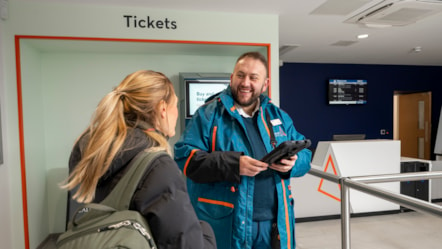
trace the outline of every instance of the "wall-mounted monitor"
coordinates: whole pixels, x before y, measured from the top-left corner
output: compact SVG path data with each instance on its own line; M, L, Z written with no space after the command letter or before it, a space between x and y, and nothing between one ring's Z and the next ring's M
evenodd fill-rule
M225 89L229 84L230 80L213 80L205 79L207 80L200 79L202 80L189 80L185 82L186 94L185 108L186 110L185 114L186 118L191 118L195 112L200 106L204 104L207 99L213 95Z
M357 104L367 104L367 80L363 79L329 79L328 84L328 103L332 105L337 105L344 104L342 105Z
M204 104L207 99L211 96L227 88L230 82L230 77L231 73L211 73L189 72L183 72L179 73L180 81L180 102L179 106L180 112L180 122L181 128L183 131L187 123L192 117L197 109Z

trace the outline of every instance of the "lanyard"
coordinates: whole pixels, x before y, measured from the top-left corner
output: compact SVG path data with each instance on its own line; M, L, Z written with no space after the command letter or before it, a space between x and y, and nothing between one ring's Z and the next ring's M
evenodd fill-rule
M265 109L266 115L266 119L268 127L270 131L270 141L273 149L274 147L275 149L276 145L277 141L276 141L274 133L273 126L270 120L270 115L267 109Z

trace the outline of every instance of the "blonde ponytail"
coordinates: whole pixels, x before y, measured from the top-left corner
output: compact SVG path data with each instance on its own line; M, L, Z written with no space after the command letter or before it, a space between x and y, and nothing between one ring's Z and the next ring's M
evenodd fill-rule
M161 73L147 70L141 70L128 75L113 91L109 93L99 102L88 127L78 139L77 144L83 136L87 136L88 140L81 152L81 159L61 187L66 189L71 190L78 186L73 198L79 202L89 203L94 200L96 187L99 180L109 168L114 158L121 148L126 138L128 128L135 128L141 123L146 123L152 125L158 123L158 115L155 108L161 100L170 102L175 93L172 84L168 78ZM171 149L166 138L162 135L155 132L146 131L146 133L155 142L155 146L150 150L165 150L171 155Z

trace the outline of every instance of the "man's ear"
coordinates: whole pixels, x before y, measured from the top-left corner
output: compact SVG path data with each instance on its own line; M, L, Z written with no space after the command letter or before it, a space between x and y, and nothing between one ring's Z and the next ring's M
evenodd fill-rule
M267 91L267 90L269 87L270 83L270 79L267 77L265 80L263 90L263 92Z

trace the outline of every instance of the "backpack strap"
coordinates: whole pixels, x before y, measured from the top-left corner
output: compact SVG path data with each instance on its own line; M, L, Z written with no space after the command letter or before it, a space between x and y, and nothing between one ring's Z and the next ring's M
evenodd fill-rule
M162 155L169 155L164 151L158 151L152 152L143 150L135 156L127 167L130 167L127 171L106 198L100 203L114 208L118 210L125 210L129 209L131 199L144 173L151 164L152 161Z

